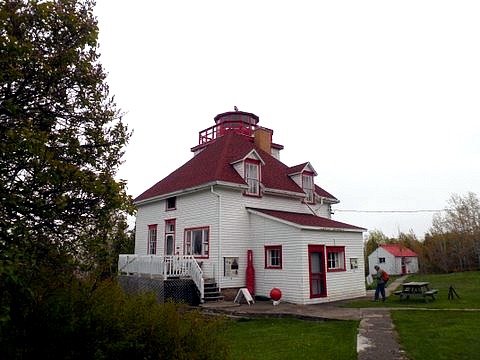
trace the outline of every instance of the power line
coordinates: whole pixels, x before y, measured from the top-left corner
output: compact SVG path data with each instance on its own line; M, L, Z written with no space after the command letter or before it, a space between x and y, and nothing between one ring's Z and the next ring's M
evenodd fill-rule
M364 210L344 209L331 209L335 212L343 212L364 213L432 213L445 211L448 209L428 209L406 210Z

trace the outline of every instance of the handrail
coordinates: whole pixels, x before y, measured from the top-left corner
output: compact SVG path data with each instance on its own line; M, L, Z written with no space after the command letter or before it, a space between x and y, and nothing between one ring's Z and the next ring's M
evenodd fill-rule
M191 255L173 255L169 256L147 255L125 254L120 254L118 264L118 272L129 274L143 274L152 276L159 275L166 279L170 277L189 277L192 279L200 293L200 297L203 302L204 295L204 285L203 272L195 258Z
M233 131L239 134L248 136L252 136L254 131L257 127L256 125L248 124L242 121L225 121L227 122L220 123L200 131L199 134L199 145L207 143L217 138L222 136L229 131Z

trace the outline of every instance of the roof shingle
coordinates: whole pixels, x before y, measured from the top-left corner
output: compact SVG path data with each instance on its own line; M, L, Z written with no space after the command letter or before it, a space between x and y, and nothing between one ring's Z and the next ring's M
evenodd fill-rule
M415 252L410 249L403 246L398 245L394 244L384 244L386 245L381 245L381 247L391 254L397 257L416 257L418 256Z
M134 201L139 202L151 198L199 186L218 181L245 185L246 183L231 164L247 155L252 149L256 150L266 164L262 168L262 182L264 187L284 191L302 193L303 191L288 175L291 169L274 157L254 145L253 138L231 132L218 138L210 143L206 148L173 172L138 196ZM321 196L336 200L335 197L316 185L315 190Z
M327 228L347 230L366 230L366 229L352 225L340 222L328 218L312 215L314 214L299 213L283 211L255 208L247 208L279 219L300 225L305 226L312 227Z

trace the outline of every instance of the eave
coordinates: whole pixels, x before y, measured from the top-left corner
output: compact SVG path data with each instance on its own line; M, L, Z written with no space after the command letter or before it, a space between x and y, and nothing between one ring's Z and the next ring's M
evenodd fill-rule
M340 232L348 232L363 233L367 229L360 228L356 229L336 228L328 227L314 226L304 225L293 222L283 219L255 210L251 208L246 208L248 212L277 222L303 230L323 231Z

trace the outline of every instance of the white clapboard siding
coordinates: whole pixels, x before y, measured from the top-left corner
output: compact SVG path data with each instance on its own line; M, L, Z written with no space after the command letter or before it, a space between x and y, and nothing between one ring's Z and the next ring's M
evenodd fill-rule
M309 304L331 301L363 296L365 295L365 287L363 271L363 256L362 233L356 233L316 231L303 230L252 214L251 219L251 226L256 272L256 294L268 296L272 287L279 287L283 293L282 297L285 301ZM346 271L338 272L327 272L326 278L327 284L327 297L310 299L308 256L308 245L345 246L345 253ZM264 262L264 249L265 245L282 245L282 269L265 269ZM352 256L358 259L359 268L354 270L349 269L349 260ZM255 256L255 253L260 253L260 256Z
M335 272L326 272L327 293L327 297L321 298L310 299L309 294L309 285L306 287L304 295L305 304L310 304L334 301L357 297L366 296L364 275L363 244L363 238L361 233L336 231L325 231L319 232L303 231L304 240L307 245L318 244L322 244L326 246L345 246L345 271ZM350 269L350 258L358 258L358 269L354 270ZM305 276L309 277L307 265Z
M301 240L299 237L299 231L293 227L258 216L250 213L252 241L251 245L253 250L254 263L255 267L256 291L258 295L268 296L272 288L277 287L282 291L282 300L289 302L297 302L301 299L302 287L302 273L304 265L303 254L301 250ZM270 246L273 245L282 245L282 269L265 269L265 246Z
M248 196L244 196L241 191L233 190L225 188L215 188L215 191L221 195L222 208L221 236L222 240L221 251L222 277L219 282L222 287L240 287L245 286L245 272L247 264L247 250L252 248L252 237L250 234L250 219L246 207L262 208L305 213L311 213L310 209L299 199L267 195L260 198ZM223 277L223 257L239 257L239 268L238 275L233 277ZM264 259L264 254L262 249L261 259Z
M374 268L375 265L378 265L388 273L391 274L398 275L402 274L402 257L398 256L397 257L392 254L381 247L379 247L368 256L370 274L374 274L377 272ZM414 273L418 272L418 257L407 257L406 272L409 273ZM385 258L385 263L380 263L379 258Z
M197 259L202 265L205 277L214 277L220 288L245 287L245 272L247 264L247 250L253 250L257 295L269 296L270 290L274 287L280 288L283 294L282 299L289 302L304 304L324 302L365 295L362 233L336 232L302 230L296 227L250 213L245 209L249 207L280 210L310 214L311 210L300 199L267 195L260 198L244 196L241 190L218 186L213 186L214 193L209 189L195 192L177 197L176 210L166 212L164 200L149 204L139 206L137 216L135 254L147 254L148 225L157 223L157 254L164 255L165 220L176 219L175 245L179 254L183 256L185 228L209 226L210 230L210 253L208 259ZM308 253L308 244L345 246L346 272L327 273L327 284L328 298L310 299ZM265 245L282 245L282 269L265 269ZM224 257L237 257L239 266L238 275L224 277ZM357 270L350 270L350 257L357 257L359 266ZM313 208L321 213L328 211L328 205L314 204Z
M210 254L208 259L198 259L202 264L202 269L207 277L211 277L218 267L217 263L218 235L218 198L208 190L204 190L182 196L178 196L176 202L176 210L166 211L164 200L149 204L143 205L138 207L136 226L135 249L136 254L147 254L148 232L148 225L153 224L158 224L157 231L157 254L164 255L165 220L176 219L175 246L180 255L183 255L184 247L184 237L185 229L199 227L209 227L210 231L209 250Z

